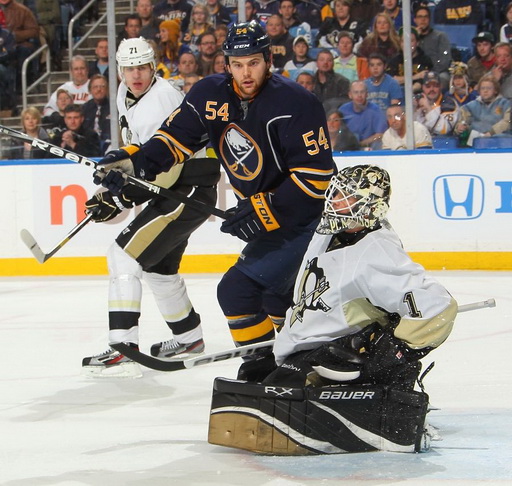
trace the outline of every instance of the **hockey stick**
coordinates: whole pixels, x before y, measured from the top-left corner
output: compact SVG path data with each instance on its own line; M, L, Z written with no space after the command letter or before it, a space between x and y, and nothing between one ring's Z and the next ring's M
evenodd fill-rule
M170 190L126 174L123 174L127 182L154 194L185 204L199 211L214 215L227 220L228 215L224 211L195 199L187 197L183 194ZM33 138L17 130L0 125L0 133L19 139L25 142L30 143L32 147L40 149L53 155L60 158L64 158L73 162L93 168L97 170L103 170L95 161L84 156L79 155L73 152L37 138Z
M274 342L274 340L269 340L264 342L233 348L215 353L207 354L181 360L176 359L170 360L163 360L143 353L135 349L124 343L120 343L110 344L111 347L122 354L144 366L151 369L168 372L192 368L198 366L239 357L252 355L264 351L272 350ZM458 313L466 312L489 307L495 307L495 300L493 298L483 301L462 305L458 307Z
M44 263L56 253L74 236L84 227L88 224L92 217L92 213L90 213L81 221L67 234L65 238L55 245L48 253L44 253L35 239L29 231L25 229L21 229L20 235L21 239L28 248L40 264Z

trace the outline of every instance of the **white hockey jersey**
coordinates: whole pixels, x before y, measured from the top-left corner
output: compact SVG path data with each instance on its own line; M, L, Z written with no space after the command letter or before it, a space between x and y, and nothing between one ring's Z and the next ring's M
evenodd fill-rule
M276 339L274 349L276 361L279 365L290 355L299 351L314 349L321 344L358 331L376 321L384 326L389 324L389 314L396 313L402 318L395 330L395 336L403 340L412 348L421 348L440 345L450 333L457 310L456 302L442 285L427 274L422 266L412 261L404 250L398 237L389 225L385 224L382 228L369 233L356 243L327 250L333 236L315 233L303 260L294 289L294 304L287 312L285 324Z
M63 89L67 91L72 96L73 100L73 104L81 105L83 104L92 98L92 96L89 91L89 79L87 82L79 86L75 84L71 81L66 82L59 86L52 94L48 102L45 106L43 112L43 116L47 116L51 115L54 111L59 111L57 104L57 92L59 89Z

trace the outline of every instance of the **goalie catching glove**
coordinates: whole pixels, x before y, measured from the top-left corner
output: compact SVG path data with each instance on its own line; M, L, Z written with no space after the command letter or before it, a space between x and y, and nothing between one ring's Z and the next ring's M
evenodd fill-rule
M133 208L133 203L123 195L116 196L107 191L100 193L96 194L85 203L86 213L92 214L92 220L96 222L104 222L112 220L114 218L125 209Z
M97 169L93 175L93 182L104 187L114 194L119 194L126 182L124 174L137 177L149 181L153 181L161 170L158 166L147 161L145 157L144 152L140 150L140 146L133 144L124 147L120 149L108 152L103 159L98 162Z
M254 240L263 234L280 228L280 225L276 218L274 210L271 203L271 193L258 193L247 199L240 200L236 207L228 210L229 217L223 222L220 228L222 232L230 234L239 238L245 242L249 242Z

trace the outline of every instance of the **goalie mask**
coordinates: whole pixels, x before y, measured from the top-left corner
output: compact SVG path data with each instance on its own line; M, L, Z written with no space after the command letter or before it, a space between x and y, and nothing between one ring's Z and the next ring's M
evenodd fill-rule
M382 168L370 165L359 165L345 168L332 178L325 194L326 199L321 221L316 231L321 234L334 234L359 227L373 229L386 215L389 208L389 199L391 191L389 174Z
M121 41L116 54L116 59L119 77L124 81L124 77L123 68L149 64L154 73L156 70L155 53L150 43L144 37L139 37L137 38L125 39Z

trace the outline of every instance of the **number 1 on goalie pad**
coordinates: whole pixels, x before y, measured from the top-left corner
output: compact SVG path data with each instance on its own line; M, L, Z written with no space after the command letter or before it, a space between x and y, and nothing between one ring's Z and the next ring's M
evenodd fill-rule
M240 381L217 378L214 383L209 428L208 441L213 444L248 450L253 452L280 455L310 455L376 451L417 452L428 450L429 442L424 428L429 396L423 392L398 390L387 386L350 386L346 385L312 388L295 388L248 383Z

